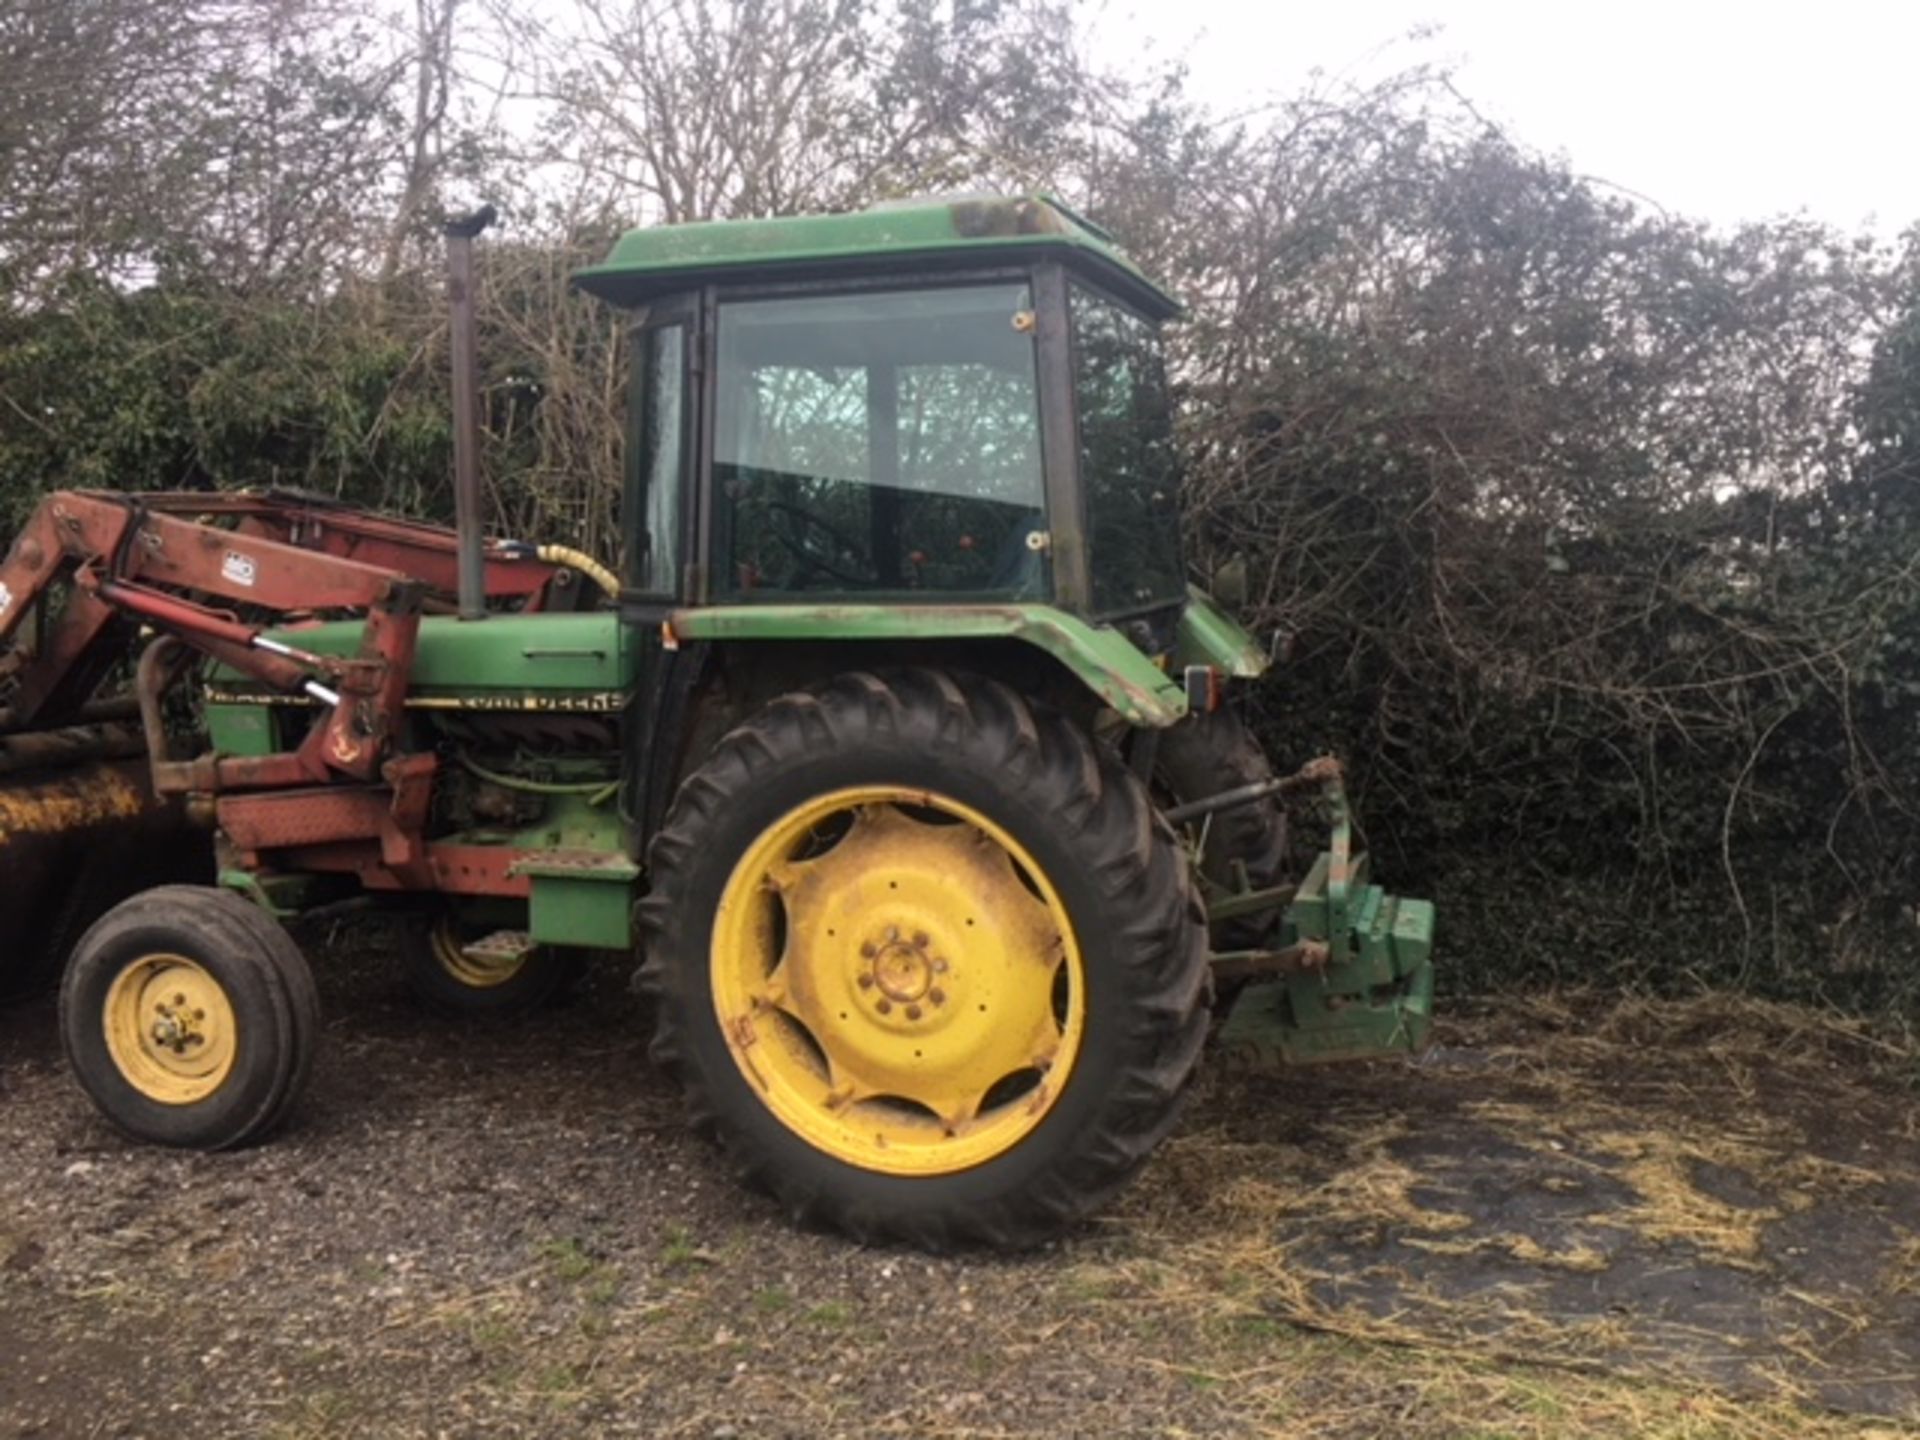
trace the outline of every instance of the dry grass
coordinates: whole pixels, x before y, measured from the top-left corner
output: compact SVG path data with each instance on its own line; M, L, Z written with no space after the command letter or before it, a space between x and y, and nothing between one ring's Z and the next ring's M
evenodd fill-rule
M1603 1223L1631 1230L1654 1242L1682 1241L1731 1265L1756 1266L1763 1227L1783 1214L1777 1207L1737 1207L1707 1193L1693 1181L1695 1165L1709 1162L1757 1179L1769 1154L1738 1142L1700 1142L1668 1132L1628 1133L1608 1130L1586 1136L1588 1148L1624 1161L1617 1175L1638 1194L1638 1203L1610 1212Z
M1484 1062L1467 1068L1382 1069L1376 1096L1364 1082L1263 1086L1213 1097L1214 1122L1179 1137L1114 1229L1128 1238L1068 1280L1124 1346L1156 1333L1187 1337L1195 1382L1229 1391L1262 1436L1423 1435L1474 1437L1888 1437L1918 1432L1888 1422L1826 1414L1810 1403L1837 1341L1867 1332L1879 1317L1853 1297L1775 1285L1768 1228L1817 1206L1867 1199L1890 1179L1878 1166L1812 1153L1824 1097L1868 1081L1896 1109L1915 1053L1852 1019L1718 995L1679 1003L1566 996L1493 1008L1451 1042ZM1616 1245L1677 1271L1710 1265L1745 1275L1809 1317L1806 1328L1772 1331L1764 1348L1679 1321L1565 1312L1553 1297L1613 1266ZM1553 1201L1538 1224L1506 1226L1473 1208L1471 1189L1498 1162ZM1920 1294L1920 1240L1908 1238L1885 1265L1887 1295ZM1283 1119L1299 1104L1319 1105L1310 1126L1284 1125L1285 1143L1249 1139L1262 1108ZM1693 1357L1745 1366L1737 1397L1687 1373ZM1428 1109L1443 1131L1467 1137L1457 1155L1435 1156ZM1809 1096L1799 1110L1771 1101L1783 1081ZM1383 1388L1404 1398L1400 1411L1383 1408ZM1365 1395L1349 1410L1327 1396ZM1482 1160L1471 1137L1497 1148Z

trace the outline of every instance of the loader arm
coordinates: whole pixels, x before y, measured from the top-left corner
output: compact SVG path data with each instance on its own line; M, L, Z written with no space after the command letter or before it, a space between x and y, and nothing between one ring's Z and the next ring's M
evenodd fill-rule
M376 774L398 718L426 586L403 573L178 516L132 496L58 491L46 499L0 568L0 594L6 597L0 620L0 644L16 637L27 614L35 614L39 635L7 652L15 686L8 722L17 729L35 726L71 671L100 669L101 652L120 650L114 619L125 615L201 651L214 652L255 678L283 690L299 690L331 707L331 716L269 783L322 776L331 768L363 780ZM234 607L288 613L347 610L365 611L362 644L351 658L322 657L267 638ZM54 586L64 580L72 590L56 614L42 614Z
M16 730L45 726L88 697L100 674L122 651L115 620L130 616L283 691L302 691L336 710L315 751L327 766L364 778L374 772L397 714L420 611L447 605L456 579L455 540L446 530L296 497L162 493L143 497L68 490L47 496L23 529L0 567L0 677L11 681L12 694L0 728ZM364 643L352 657L321 657L269 639L234 606L276 619L346 610L366 613ZM486 557L487 595L538 608L554 570L526 547L495 541ZM62 584L70 588L63 605L47 603ZM31 617L33 634L15 641Z
M542 844L465 844L458 837L426 838L439 761L432 749L411 750L405 720L424 611L453 611L459 554L453 532L298 497L62 491L44 499L0 564L0 748L60 737L108 756L146 753L154 795L194 797L196 812L213 820L230 883L264 894L254 876L265 870L356 876L364 887L533 898L537 922L542 900L579 886L584 869L625 882L634 868L617 849L564 859L560 877L541 881ZM186 759L171 756L162 703L199 654L230 675L314 714L290 748L214 749ZM529 613L542 610L571 579L533 545L493 540L482 551L485 599ZM141 727L100 735L73 727L101 708L89 702L102 677L127 657L136 627L147 634L133 684ZM500 615L472 632L482 651L514 646L525 624L567 626L588 617ZM624 903L603 931L626 933ZM127 700L109 701L116 721L127 718Z

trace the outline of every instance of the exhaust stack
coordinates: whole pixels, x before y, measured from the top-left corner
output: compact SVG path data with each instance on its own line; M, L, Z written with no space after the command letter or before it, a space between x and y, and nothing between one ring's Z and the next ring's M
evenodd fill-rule
M480 620L486 617L478 442L478 392L475 353L472 242L497 216L490 204L470 214L446 221L442 229L447 240L448 290L451 312L450 344L453 388L455 501L458 556L458 611L460 620Z

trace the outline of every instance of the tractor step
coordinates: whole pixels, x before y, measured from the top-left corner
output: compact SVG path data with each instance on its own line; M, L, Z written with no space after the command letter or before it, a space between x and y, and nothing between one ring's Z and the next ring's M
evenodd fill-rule
M640 866L619 851L581 847L559 847L517 860L508 873L530 879L530 926L535 937L542 942L590 948L625 949L632 945L631 913Z
M474 959L511 964L522 962L538 948L538 943L528 931L500 930L472 942L462 944L460 948L464 955Z

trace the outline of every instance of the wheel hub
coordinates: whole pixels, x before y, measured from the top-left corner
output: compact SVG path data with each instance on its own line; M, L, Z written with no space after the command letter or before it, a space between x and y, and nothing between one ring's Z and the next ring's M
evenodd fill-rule
M215 977L197 962L178 955L151 955L125 966L108 989L103 1018L109 1054L127 1082L148 1099L171 1105L191 1104L208 1097L222 1086L236 1061L240 1030L232 1003Z
M189 1048L206 1044L206 1037L200 1029L207 1019L206 1010L190 1005L185 993L177 993L170 998L157 1001L154 1007L157 1018L150 1033L155 1043L177 1055L185 1054Z
M900 926L890 925L880 941L870 941L861 947L861 955L868 963L867 972L881 999L900 1004L912 1004L925 999L936 1005L944 1001L932 999L936 972L947 969L947 961L930 953L930 936L923 930L908 935Z

